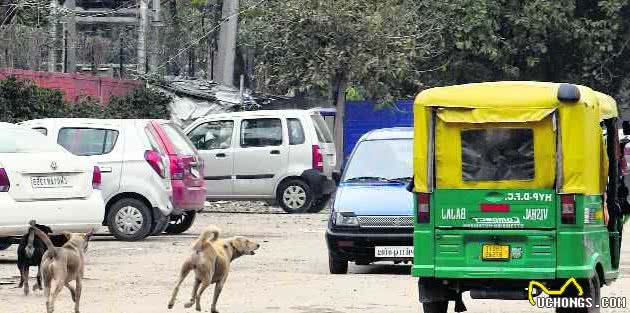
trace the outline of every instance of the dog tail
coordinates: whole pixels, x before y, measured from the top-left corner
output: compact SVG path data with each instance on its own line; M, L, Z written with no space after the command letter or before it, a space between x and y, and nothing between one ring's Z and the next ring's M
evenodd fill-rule
M26 256L29 258L32 258L34 251L35 250L33 245L35 236L35 234L31 228L29 226L27 245L25 249ZM29 222L30 226L35 226L35 221L33 220Z
M217 226L212 225L205 228L194 243L193 243L192 247L196 250L200 250L204 247L204 243L207 241L216 241L219 237L220 231Z
M49 256L52 258L54 257L55 249L55 248L52 242L47 234L33 225L31 225L29 231L30 233L31 231L41 240L42 240L47 247Z

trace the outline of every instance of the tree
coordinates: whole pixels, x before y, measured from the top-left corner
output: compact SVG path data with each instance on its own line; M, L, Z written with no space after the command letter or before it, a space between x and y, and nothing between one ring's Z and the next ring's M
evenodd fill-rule
M244 17L240 26L240 46L254 49L256 54L256 79L259 83L258 89L284 94L290 92L316 94L327 93L337 109L335 132L339 156L343 155L343 115L345 107L345 92L351 85L364 91L367 97L378 99L382 103L409 94L412 89L414 94L421 84L418 79L421 72L417 66L422 60L436 53L436 42L439 26L431 16L420 15L418 2L409 0L303 0L281 1L268 0L259 4L257 8ZM260 0L249 0L244 3L245 8L253 5Z
M444 24L442 35L445 53L436 62L445 64L442 72L432 74L432 81L443 83L463 83L487 80L523 80L566 81L587 85L612 95L617 94L630 67L628 45L630 41L630 7L627 0L611 0L589 1L563 0L552 1L542 0L519 1L511 0L503 1L453 0L449 1L422 1L423 11L438 17Z

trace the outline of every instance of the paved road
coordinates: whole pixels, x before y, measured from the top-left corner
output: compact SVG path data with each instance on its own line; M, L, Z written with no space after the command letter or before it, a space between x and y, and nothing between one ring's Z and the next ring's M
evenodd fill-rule
M219 302L219 311L223 313L403 313L422 312L417 302L416 280L408 275L410 266L379 265L371 266L351 266L349 275L328 275L327 254L323 234L327 216L323 214L305 215L288 215L272 210L266 214L208 213L201 215L193 229L186 235L152 237L142 242L132 243L118 242L107 236L98 236L88 252L85 287L82 302L82 311L90 313L119 313L194 312L183 308L183 301L189 297L192 278L183 287L176 307L169 312L166 307L180 264L189 251L188 245L204 225L215 224L222 228L224 236L244 235L260 242L263 246L257 255L243 257L236 261ZM0 312L21 313L45 312L44 299L41 291L24 298L20 289L13 289L19 280L14 247L7 251L0 251ZM474 313L499 312L532 312L531 306L525 301L486 301L465 299L469 311ZM630 244L628 239L623 246L622 276L614 285L603 290L603 295L630 295ZM68 291L64 290L57 304L57 312L71 312L72 306ZM203 311L209 312L212 287L204 294ZM605 310L603 312L626 312L629 310ZM542 309L535 312L551 312Z

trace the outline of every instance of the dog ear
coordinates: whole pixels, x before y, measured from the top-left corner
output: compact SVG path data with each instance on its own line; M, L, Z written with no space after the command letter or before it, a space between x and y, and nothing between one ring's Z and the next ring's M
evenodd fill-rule
M62 231L61 234L65 236L67 240L70 240L72 237L72 233L66 231Z

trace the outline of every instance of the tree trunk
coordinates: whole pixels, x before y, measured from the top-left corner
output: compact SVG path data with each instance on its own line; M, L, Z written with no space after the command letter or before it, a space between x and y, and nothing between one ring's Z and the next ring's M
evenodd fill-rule
M345 160L344 153L344 129L345 107L345 90L347 85L347 81L343 75L338 74L331 87L333 88L333 103L336 108L335 124L334 129L334 141L336 149L336 155L337 159L336 164L336 169L341 169Z

